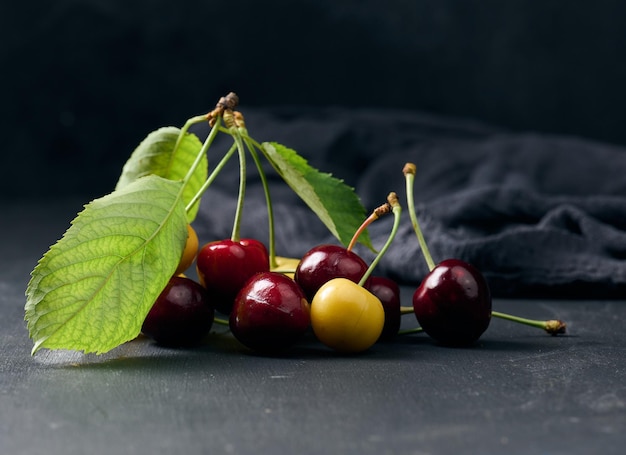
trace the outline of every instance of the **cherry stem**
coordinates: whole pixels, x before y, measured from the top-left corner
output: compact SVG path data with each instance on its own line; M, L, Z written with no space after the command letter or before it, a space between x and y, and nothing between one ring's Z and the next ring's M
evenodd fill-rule
M246 164L245 151L241 137L235 128L233 131L233 136L238 150L240 170L240 177L238 197L231 239L234 243L240 241L240 228L245 196L246 180Z
M274 218L273 209L268 181L255 147L254 143L247 134L247 130L243 127L239 128L243 136L246 144L256 166L262 184L265 197L268 217L268 221L269 237L268 244L270 264L270 268L276 268L277 266L275 247L275 239Z
M269 244L268 246L271 266L277 267L275 248L275 235L273 209L271 199L267 178L257 153L256 149L262 150L262 146L252 138L248 134L243 116L240 112L226 109L222 112L225 118L225 123L228 128L221 127L218 123L214 123L214 129L230 135L234 138L235 142L232 149L227 153L211 175L203 187L198 193L198 197L203 193L233 154L235 149L239 150L240 162L240 189L236 215L231 240L239 240L240 217L244 199L245 185L245 177L246 171L242 140L250 153L257 168L264 191L268 213L269 233ZM220 117L215 115L214 120L219 121Z
M397 335L408 335L417 333L421 333L424 331L422 327L415 327L415 328L400 330L397 333Z
M495 311L491 311L491 316L526 325L545 330L548 334L554 335L566 333L566 324L559 320L533 320ZM414 310L412 306L401 306L400 310L402 315L409 314L414 314Z
M202 159L202 157L206 155L208 150L216 136L219 130L219 126L220 118L218 117L215 124L211 128L209 134L203 144L195 159L183 180L183 187L186 186ZM172 154L176 153L181 143L183 138L191 126L202 121L206 121L207 117L206 116L196 116L188 120L182 128L175 144ZM197 193L187 205L185 209L188 213L198 201L208 185L205 185L202 190Z
M213 322L218 324L220 325L229 326L229 321L227 320L215 317L214 316Z
M403 170L403 173L405 177L406 185L406 196L409 213L413 228L415 232L424 258L430 271L431 271L436 267L433 259L425 240L416 215L415 210L413 192L415 172L416 172L416 166L412 163L406 163Z
M566 333L566 324L559 320L549 320L545 321L528 319L508 314L495 311L492 311L491 316L507 320L542 329L552 335L556 335Z
M268 244L270 263L270 267L274 268L278 266L276 259L275 244L275 226L273 209L268 182L267 181L266 175L262 168L258 154L256 152L257 148L263 155L265 153L261 144L248 135L248 131L245 127L243 116L238 116L239 125L239 129L243 136L259 172L265 195L268 214L269 234L269 246Z
M381 216L388 213L392 210L391 206L388 202L376 208L371 214L370 214L356 231L351 240L347 248L348 251L352 251L358 240L360 236L369 226L372 222L376 220Z
M196 194L188 204L186 208L187 212L193 206L206 190L215 179L219 173L227 163L237 149L235 142L223 157L201 187Z
M196 124L201 123L207 121L207 115L199 115L188 119L185 123L181 128L176 142L172 151L172 155L175 155L179 148L182 142L190 127Z
M394 215L394 220L392 229L384 245L378 253L358 283L359 286L364 286L367 280L392 243L397 233L399 227L402 209L395 192L391 192L387 198L388 203L391 207Z

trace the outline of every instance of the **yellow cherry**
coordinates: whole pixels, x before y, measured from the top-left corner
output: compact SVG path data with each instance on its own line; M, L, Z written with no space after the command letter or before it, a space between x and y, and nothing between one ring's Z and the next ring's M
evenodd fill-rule
M276 263L276 267L271 267L271 271L276 271L284 274L288 276L293 279L295 271L301 259L296 258L276 256L275 259Z
M197 234L192 226L188 224L187 226L188 234L187 241L184 249L178 266L174 275L180 274L187 270L191 265L195 259L198 251L199 246L199 242Z
M335 278L322 285L315 295L311 303L311 323L314 334L325 345L337 351L345 353L356 353L364 351L371 347L379 338L384 326L384 311L381 301L366 289L350 280L343 278Z

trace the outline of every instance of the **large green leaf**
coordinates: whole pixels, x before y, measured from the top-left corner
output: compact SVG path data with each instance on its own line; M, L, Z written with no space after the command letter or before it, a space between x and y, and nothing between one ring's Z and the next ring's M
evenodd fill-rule
M309 165L307 161L293 150L275 142L267 143L262 144L263 153L278 173L288 185L309 207L320 219L337 239L344 245L348 245L354 234L366 218L366 212L354 190L343 182L330 174L321 172ZM367 230L359 238L359 242L373 249Z
M172 180L183 180L202 148L202 144L196 135L189 133L184 133L179 146L174 153L175 145L181 133L181 129L174 127L163 127L152 132L145 138L133 152L124 166L120 177L115 188L120 189L139 178L151 174L157 175ZM206 180L208 171L207 157L204 155L184 191L183 196L184 202L188 204ZM199 206L197 202L188 213L188 221L192 222L197 214Z
M182 183L155 176L148 176L132 182L108 195L87 204L74 220L61 239L46 252L34 269L26 291L25 317L30 335L34 342L33 353L41 348L77 350L87 352L103 353L137 336L148 311L175 271L184 247L187 235L185 206L181 199Z

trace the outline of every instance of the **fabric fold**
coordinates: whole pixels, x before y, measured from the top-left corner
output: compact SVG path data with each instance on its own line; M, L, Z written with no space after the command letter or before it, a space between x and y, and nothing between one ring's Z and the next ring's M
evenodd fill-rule
M350 109L268 109L255 109L245 117L251 133L257 139L276 141L294 149L320 170L333 174L355 188L368 211L383 203L389 191L395 191L405 206L405 185L402 169L407 161L417 165L414 196L420 224L436 262L451 256L473 263L485 274L495 295L506 297L569 297L591 298L624 297L626 290L626 149L581 138L506 131L474 122L401 111ZM272 179L277 228L277 249L279 254L298 257L316 244L337 242L306 207L276 179ZM405 207L401 228L395 241L376 271L408 284L418 284L428 271L422 256ZM263 239L267 234L267 217L264 198L258 182L251 173L241 233ZM238 180L235 162L203 198L203 204L211 204L213 214L217 204L234 205ZM209 214L198 219L199 231L206 237L229 237L229 209L225 206L220 212L223 219L216 223ZM371 225L370 234L375 246L381 247L389 232L391 219L382 219ZM373 253L359 246L358 252L367 260L373 259Z

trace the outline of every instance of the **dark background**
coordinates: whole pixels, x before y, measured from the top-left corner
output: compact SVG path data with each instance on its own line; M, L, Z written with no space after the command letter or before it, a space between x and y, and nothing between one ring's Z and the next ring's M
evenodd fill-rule
M219 97L232 90L241 96L240 108L282 105L391 107L454 117L466 117L511 129L575 135L606 142L626 144L626 3L619 1L513 0L255 1L226 2L153 0L60 0L53 2L3 2L0 9L0 88L2 95L0 134L5 157L0 187L0 198L65 196L75 194L95 196L111 190L128 155L147 133L163 125L182 125L188 117L210 111Z

